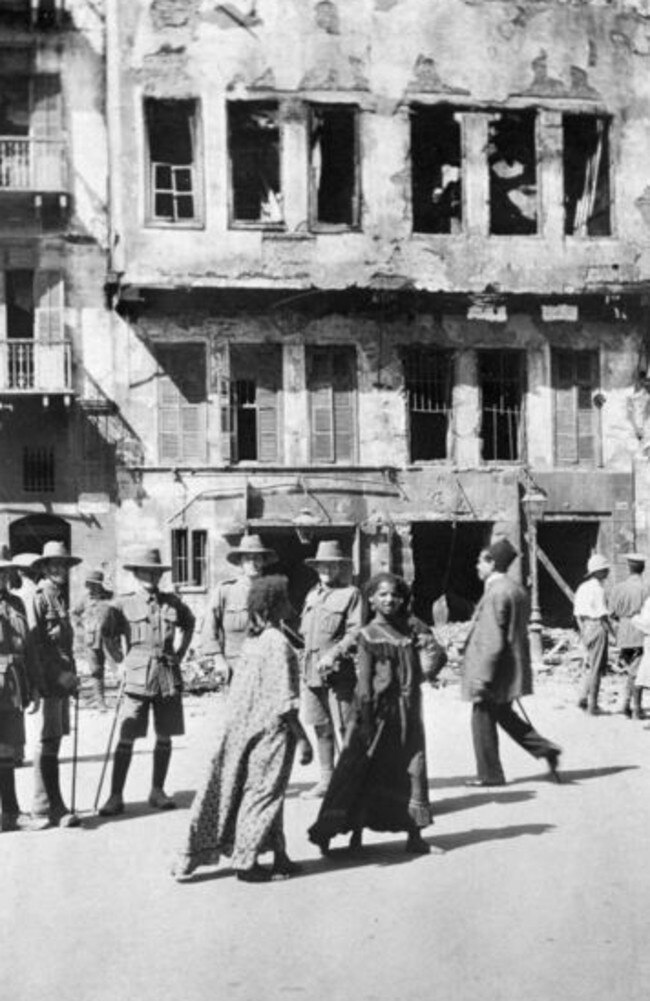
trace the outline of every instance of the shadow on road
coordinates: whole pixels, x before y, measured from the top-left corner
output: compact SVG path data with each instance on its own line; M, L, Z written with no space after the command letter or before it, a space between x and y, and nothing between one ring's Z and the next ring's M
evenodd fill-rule
M87 816L83 814L83 826L89 830L95 830L106 824L113 824L131 820L141 819L148 816L158 816L165 812L151 807L146 800L134 802L127 800L125 802L125 813L112 817L104 817L94 814ZM173 798L176 804L176 811L189 809L195 796L195 790L182 790L173 793Z
M589 779L605 778L625 771L638 769L640 765L622 765L618 766L605 766L591 769L571 770L563 770L561 767L559 773L561 784L569 785ZM525 783L542 779L549 779L549 774L526 777L521 777L513 780L512 785Z
M536 793L529 791L496 791L447 798L438 801L434 799L433 804L434 815L440 815L449 814L485 805L489 803L510 804L528 801L535 798Z
M86 763L103 763L106 754L91 754L89 755L79 755L77 758L77 764ZM152 754L152 749L142 748L141 750L135 749L133 751L133 756L141 755ZM58 760L60 764L71 764L73 760L72 757L62 757ZM112 753L111 755L111 762L112 760Z
M504 840L531 835L540 836L556 828L553 824L538 823L534 824L513 825L500 828L491 828L473 829L463 832L441 836L435 839L435 844L447 851L452 851L460 848L464 848L490 841Z

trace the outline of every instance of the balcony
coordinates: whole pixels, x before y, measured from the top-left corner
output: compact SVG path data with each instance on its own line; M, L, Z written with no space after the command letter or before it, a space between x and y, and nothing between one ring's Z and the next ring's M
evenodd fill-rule
M4 192L35 193L52 193L61 194L67 192L67 175L65 151L65 142L58 140L51 140L0 136L0 194Z
M49 396L50 395L71 395L72 389L71 344L67 341L47 343L24 339L0 340L0 394L20 395L25 394Z

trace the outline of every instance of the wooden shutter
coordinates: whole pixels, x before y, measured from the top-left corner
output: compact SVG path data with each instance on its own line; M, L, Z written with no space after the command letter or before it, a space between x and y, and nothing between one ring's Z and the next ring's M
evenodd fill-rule
M203 345L178 345L157 348L157 356L161 370L159 377L159 449L161 462L205 462L206 436L206 359Z
M160 456L161 462L178 462L181 458L181 443L182 439L181 422L180 395L177 388L171 378L164 373L160 378L159 385Z
M596 415L592 400L592 394L598 383L598 354L594 351L556 351L553 357L553 373L555 392L555 457L557 465L594 464L597 456Z
M62 275L59 271L35 271L34 280L35 328L35 336L38 341L44 344L50 344L64 341L64 287Z
M336 462L353 462L355 455L355 405L356 401L355 384L355 354L354 349L346 348L334 348L333 362L334 420L335 450Z
M223 463L227 465L232 461L233 449L233 432L232 403L230 390L231 380L229 350L227 344L217 348L213 354L214 359L219 411L220 416L219 435L220 456Z
M598 385L598 357L596 352L590 351L576 352L576 394L577 426L576 431L578 464L595 464L597 455L596 440L596 430L597 412L592 400L592 394Z
M262 462L275 462L278 458L278 394L277 389L262 385L257 385L256 390L257 414L258 460Z
M334 422L332 380L332 359L328 349L313 348L310 352L309 381L311 432L311 459L315 462L333 462L335 458L334 449Z

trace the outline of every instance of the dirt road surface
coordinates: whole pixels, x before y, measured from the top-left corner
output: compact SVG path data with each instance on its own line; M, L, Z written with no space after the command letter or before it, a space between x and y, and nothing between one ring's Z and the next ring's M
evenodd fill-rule
M127 786L128 813L113 822L90 815L111 718L86 708L81 711L78 804L87 817L85 829L0 835L2 997L16 1001L199 1001L426 1001L570 1001L645 1001L650 995L650 867L646 862L650 828L650 723L628 721L618 714L588 717L572 705L573 691L546 682L525 705L540 730L563 745L563 784L553 785L542 766L503 736L502 752L509 783L504 789L470 789L463 782L474 773L467 710L454 686L425 692L429 771L437 822L426 834L447 853L415 858L403 854L403 837L370 835L362 857L350 858L342 841L330 860L322 860L304 834L317 808L298 794L316 778L316 766L295 770L285 810L289 853L304 865L304 875L279 884L251 885L236 881L226 866L199 871L191 883L177 885L169 875L170 863L185 831L192 794L205 763L223 703L219 695L187 700L188 735L177 743L168 782L181 808L172 813L153 813L146 803L151 768L150 741L139 743ZM22 805L30 805L31 769L18 773ZM70 765L64 765L63 783L69 789Z

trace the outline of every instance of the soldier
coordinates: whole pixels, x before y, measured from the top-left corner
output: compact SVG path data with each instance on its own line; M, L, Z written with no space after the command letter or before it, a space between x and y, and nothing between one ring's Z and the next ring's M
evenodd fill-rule
M181 694L182 684L180 665L189 646L194 628L194 617L189 608L174 594L158 590L160 579L170 566L162 563L159 549L139 545L133 548L129 561L122 565L134 575L135 585L133 590L118 597L111 605L105 629L105 644L110 655L117 663L123 663L125 694L121 709L119 738L114 757L110 797L99 811L102 816L115 816L124 812L123 791L131 761L134 740L147 735L150 709L153 713L156 738L149 806L163 810L174 809L176 804L163 790L172 751L171 737L184 734L184 720Z
M103 642L103 636L109 609L110 592L104 588L104 573L99 570L87 571L85 582L87 594L72 610L72 618L79 629L83 630L83 640L92 683L94 703L99 712L106 712L108 708L105 701L105 691L104 686L106 657Z
M626 681L620 711L629 718L642 719L642 689L634 685L643 651L644 634L632 623L632 617L639 614L650 592L643 578L646 558L642 553L631 552L624 555L628 563L629 575L627 579L614 586L611 591L608 604L611 617L617 624L617 643L619 650L619 662L625 671Z
M39 559L39 554L35 553L25 552L16 555L11 559L15 574L14 580L10 584L12 592L19 598L23 605L28 629L33 638L36 630L36 619L35 604L37 587L36 583L37 575L33 568L34 563ZM24 763L25 755L25 743L16 745L16 766L20 767ZM32 642L32 649L36 651L36 645Z
M356 682L356 675L352 655L361 625L362 604L359 590L344 581L345 570L351 565L351 560L343 555L338 540L320 541L315 558L304 560L305 564L315 568L320 582L308 592L302 612L300 628L304 640L303 685L302 698L304 722L314 726L320 767L320 782L302 795L308 798L324 797L333 772L335 745L335 726L342 735L347 724Z
M216 665L221 664L229 679L236 667L248 625L247 601L252 581L262 575L266 567L277 560L277 555L273 550L264 546L259 535L244 535L238 546L227 553L227 561L240 568L240 574L219 582L210 601L203 624L200 646L202 658L212 658Z
M25 731L23 709L31 704L34 712L38 707L39 701L37 668L33 653L33 641L30 635L23 605L19 598L9 592L10 575L13 569L13 562L3 557L0 561L0 803L2 810L2 831L29 830L38 830L48 826L48 818L33 818L20 811L15 788L15 757L17 747L24 746Z
M78 691L78 681L73 654L73 630L68 612L67 589L70 568L82 562L80 558L70 555L62 542L50 541L45 544L41 557L33 565L43 576L37 587L35 606L37 655L41 677L42 707L40 736L34 754L34 795L33 814L37 817L47 817L53 826L76 827L81 825L79 817L67 808L61 794L59 780L59 751L62 737L70 733L69 698Z

